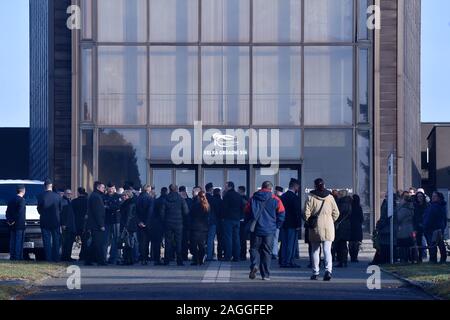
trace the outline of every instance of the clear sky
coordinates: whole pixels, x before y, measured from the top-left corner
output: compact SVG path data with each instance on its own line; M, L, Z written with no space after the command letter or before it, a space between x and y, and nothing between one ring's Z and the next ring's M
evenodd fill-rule
M0 53L0 127L29 127L29 45L28 0L0 0L0 42L2 46ZM422 0L422 121L437 122L445 121L450 122L450 82L448 78L450 74L450 0Z

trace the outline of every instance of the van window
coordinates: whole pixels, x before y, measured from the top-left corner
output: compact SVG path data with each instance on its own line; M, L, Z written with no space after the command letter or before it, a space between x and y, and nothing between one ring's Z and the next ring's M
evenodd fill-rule
M26 205L37 205L37 196L44 192L44 189L43 185L33 184L25 184L26 192L25 197ZM15 184L0 184L0 205L7 205L9 201L15 197L16 193L16 189L17 185Z

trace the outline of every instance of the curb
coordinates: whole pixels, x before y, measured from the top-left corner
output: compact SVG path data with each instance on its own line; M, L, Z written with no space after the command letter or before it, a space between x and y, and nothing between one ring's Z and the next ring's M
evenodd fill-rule
M392 276L397 279L409 285L418 289L424 293L431 297L435 300L446 300L429 292L425 290L424 286L422 286L419 282L411 280L409 280L398 275L398 274L388 271L385 269L381 267L380 266L381 271Z

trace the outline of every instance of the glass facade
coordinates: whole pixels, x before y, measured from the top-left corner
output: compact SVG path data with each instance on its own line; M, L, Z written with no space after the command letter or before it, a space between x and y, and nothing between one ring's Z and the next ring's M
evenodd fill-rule
M83 150L93 150L89 167L92 177L108 181L135 180L135 184L149 182L159 188L170 182L187 183L194 175L196 184L217 180L218 186L230 179L254 192L262 180L273 179L274 183L286 185L291 177L300 177L304 191L312 187L312 181L319 176L325 178L330 188L345 188L361 194L364 206L370 209L372 127L371 122L372 98L372 36L365 27L369 1L354 0L97 0L91 2L82 1L84 16L80 48L80 134L92 133L92 142L89 147L83 144ZM280 172L273 176L261 176L257 166L215 168L197 163L178 172L170 159L175 143L171 138L174 129L184 129L192 135L195 121L202 121L204 129L280 129ZM85 184L91 179L84 173L79 175ZM190 158L194 158L194 150L185 150ZM83 168L88 165L82 150Z

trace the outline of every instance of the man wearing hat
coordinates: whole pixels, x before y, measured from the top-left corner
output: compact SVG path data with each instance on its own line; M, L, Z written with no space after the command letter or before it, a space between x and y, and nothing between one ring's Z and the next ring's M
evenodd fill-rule
M291 268L298 267L295 262L296 245L298 247L298 230L301 225L301 201L298 195L300 185L297 179L291 179L289 183L289 190L281 196L281 200L285 208L285 220L280 231L281 247L281 255L280 266L286 268Z
M43 242L46 259L49 262L59 262L60 258L61 236L61 230L60 217L62 209L62 198L57 193L53 192L53 184L51 180L47 179L44 184L45 192L39 196L38 201L37 209L40 216L40 225L42 233Z

